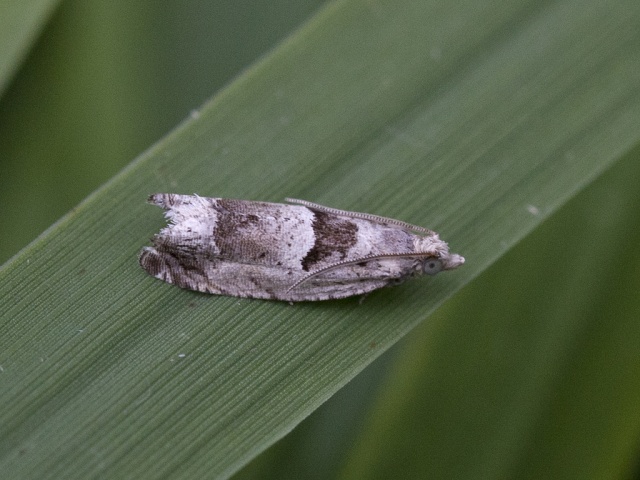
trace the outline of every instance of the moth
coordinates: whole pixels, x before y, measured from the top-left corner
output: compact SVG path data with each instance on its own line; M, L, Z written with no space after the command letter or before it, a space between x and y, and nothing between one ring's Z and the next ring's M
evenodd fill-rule
M383 287L397 285L409 278L423 274L433 275L441 271L455 269L466 261L463 257L449 252L448 246L434 231L397 220L370 214L340 210L301 200L287 198L285 204L162 193L151 195L147 201L164 209L169 224L151 239L154 246L142 248L138 262L151 276L186 289L214 294L294 302L335 299L364 294Z

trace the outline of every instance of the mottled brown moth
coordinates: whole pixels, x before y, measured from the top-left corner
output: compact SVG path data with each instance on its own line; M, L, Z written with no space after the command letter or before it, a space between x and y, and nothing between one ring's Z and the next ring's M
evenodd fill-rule
M148 202L164 209L169 224L152 238L153 246L142 248L138 262L150 275L183 288L214 294L286 301L309 301L334 299L363 294L382 287L396 285L411 277L425 273L431 275L456 268L464 263L464 257L449 252L448 246L434 231L397 220L369 214L339 210L296 199L285 199L292 204L284 204L172 194L156 194L149 197Z

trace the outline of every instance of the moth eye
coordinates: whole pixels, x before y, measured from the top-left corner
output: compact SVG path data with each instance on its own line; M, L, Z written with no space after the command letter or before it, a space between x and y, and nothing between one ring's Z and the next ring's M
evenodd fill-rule
M434 258L428 258L422 263L423 272L429 275L434 275L441 271L443 266L441 260Z

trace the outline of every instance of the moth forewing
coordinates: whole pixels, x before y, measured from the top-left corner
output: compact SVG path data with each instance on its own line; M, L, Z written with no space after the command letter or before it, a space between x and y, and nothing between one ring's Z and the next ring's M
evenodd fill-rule
M164 208L169 224L152 238L153 246L142 248L139 259L141 266L152 276L184 288L210 293L242 297L298 301L324 300L362 294L385 286L398 284L410 276L423 273L434 274L441 270L455 269L464 263L464 257L450 253L448 247L435 232L397 220L364 213L344 211L301 200L286 199L295 205L172 194L156 194L149 197L149 202Z

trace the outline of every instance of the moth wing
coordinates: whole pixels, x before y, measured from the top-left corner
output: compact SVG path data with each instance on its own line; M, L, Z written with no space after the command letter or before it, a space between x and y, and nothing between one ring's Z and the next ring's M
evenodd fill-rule
M158 252L169 252L179 256L205 256L208 260L234 261L240 264L255 264L286 268L299 266L300 257L312 248L314 243L312 225L314 213L306 208L281 204L209 197L202 197L195 195L156 194L149 197L149 202L164 209L170 223L151 239Z
M244 265L222 259L193 256L175 251L159 251L153 247L145 247L140 254L139 263L151 276L183 288L206 293L265 299L274 299L286 301L309 301L335 299L364 294L402 280L403 274L382 265L349 265L337 266L309 277L309 273L294 270L284 271L280 268L251 264Z
M139 256L139 263L151 276L185 289L206 293L242 297L270 299L279 298L276 292L284 292L289 284L282 277L282 271L273 268L257 265L247 265L218 258L185 254L175 250L166 251L152 247L144 247Z

